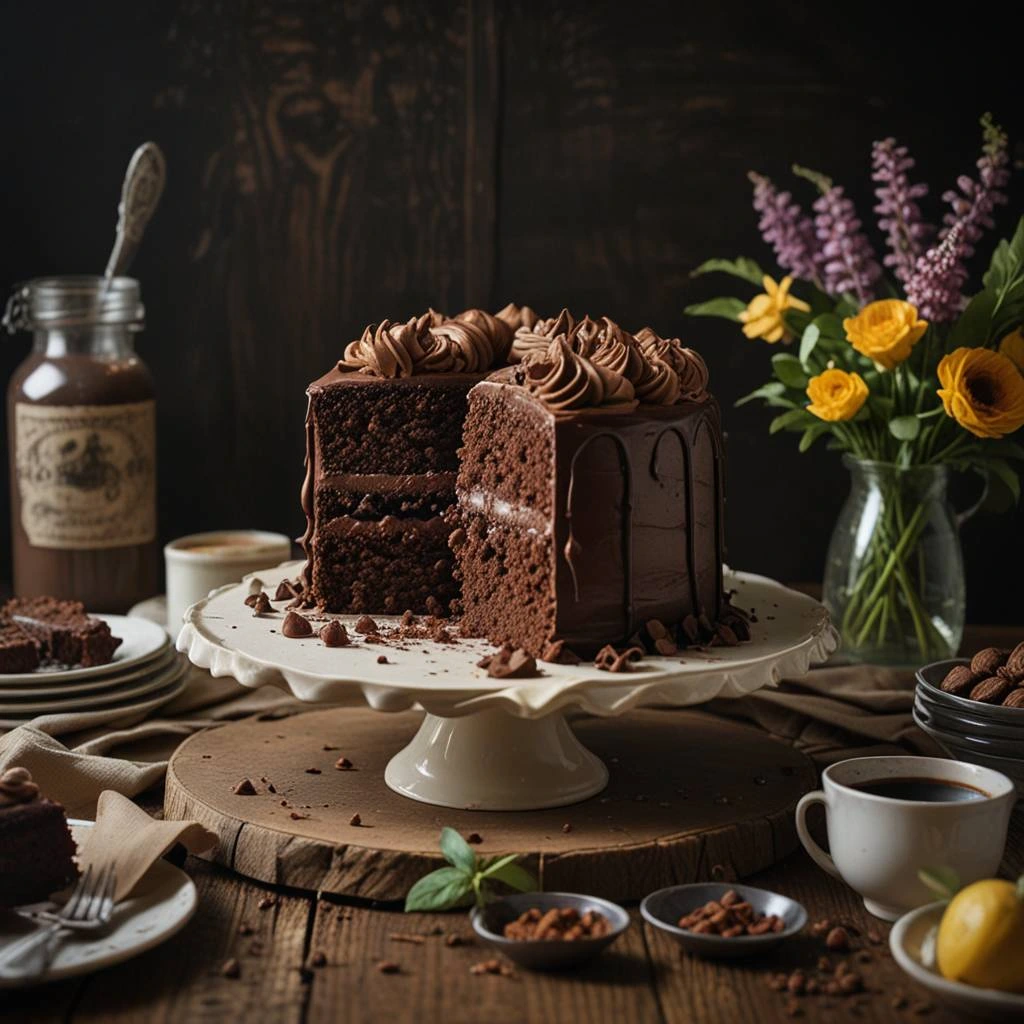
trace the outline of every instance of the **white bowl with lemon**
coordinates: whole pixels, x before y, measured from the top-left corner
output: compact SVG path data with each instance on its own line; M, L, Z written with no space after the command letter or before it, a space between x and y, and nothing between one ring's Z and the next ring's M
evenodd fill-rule
M890 947L895 960L907 974L950 1005L979 1016L1002 1020L1024 1020L1024 877L1016 883L993 879L976 882L960 890L953 898L925 905L900 917L890 933Z

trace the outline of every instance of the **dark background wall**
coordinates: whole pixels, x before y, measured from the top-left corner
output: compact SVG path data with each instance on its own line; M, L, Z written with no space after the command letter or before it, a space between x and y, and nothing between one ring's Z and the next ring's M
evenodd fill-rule
M722 322L686 321L682 307L716 292L720 282L690 279L689 271L706 257L750 254L768 262L749 203L748 169L784 179L792 161L816 166L846 184L870 220L869 148L873 139L896 133L915 153L933 201L977 158L980 112L989 109L1022 139L1018 39L968 10L925 20L895 5L800 5L780 2L654 3L551 2L247 2L106 0L102 3L6 4L0 70L6 141L0 161L0 284L46 273L101 272L111 240L121 175L137 142L157 139L169 158L169 186L133 271L142 281L150 324L138 347L158 379L162 534L166 538L199 529L244 525L298 532L305 384L326 370L367 321L436 308L527 302L546 313L568 306L681 336L706 356L729 429L728 536L731 564L793 580L820 579L829 530L847 489L844 470L824 448L800 457L791 436L768 437L764 410L730 405L765 378L770 350ZM1024 597L1008 572L1024 515L975 519L964 531L972 619L1024 621ZM0 369L6 377L28 349L24 336L2 343ZM8 535L7 495L0 495L0 538ZM0 579L9 578L9 551L0 544ZM1001 229L1021 210L1019 187Z

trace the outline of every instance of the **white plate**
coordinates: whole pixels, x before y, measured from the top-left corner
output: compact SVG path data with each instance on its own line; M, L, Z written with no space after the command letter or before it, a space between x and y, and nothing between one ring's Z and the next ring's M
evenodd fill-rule
M148 620L126 616L101 614L93 616L108 623L113 635L122 639L110 663L84 668L64 668L42 667L30 673L0 675L0 679L6 686L29 685L58 677L63 681L101 676L139 664L154 657L166 643L168 638L165 630Z
M107 676L99 676L65 683L52 675L32 685L7 688L0 686L0 700L38 700L86 695L122 686L131 681L151 676L157 671L167 668L177 658L174 650L169 644L154 657L144 662ZM5 677L0 674L0 683L5 682Z
M186 873L161 858L151 868L145 879L142 892L117 907L110 927L100 936L82 935L70 938L59 947L55 960L45 976L28 979L0 976L0 988L24 987L81 975L128 960L158 945L178 932L194 914L197 906L197 892L193 881ZM0 961L5 946L27 934L38 926L11 912L0 912ZM73 835L78 839L80 831L93 826L93 822L71 821Z
M106 724L118 717L147 713L169 703L183 692L187 685L188 675L185 671L177 680L154 694L127 700L123 705L114 705L96 708L95 713L97 717L96 724ZM0 729L12 729L38 718L48 713L34 713L15 716L8 715L0 719ZM91 713L89 709L79 709L73 713L84 715ZM88 720L82 727L88 727Z
M981 988L943 978L934 967L934 937L946 905L943 900L919 908L902 916L893 927L889 937L890 948L894 958L904 972L950 1005L971 1014L993 1020L1024 1020L1024 995Z
M156 671L140 678L130 680L123 685L96 693L54 698L38 701L25 700L0 704L0 715L33 716L44 714L55 714L76 710L87 710L125 703L147 694L152 694L177 681L186 671L188 663L179 656Z

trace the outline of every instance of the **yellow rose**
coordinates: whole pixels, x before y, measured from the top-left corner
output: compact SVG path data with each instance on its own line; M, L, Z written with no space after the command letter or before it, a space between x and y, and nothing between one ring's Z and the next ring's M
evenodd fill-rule
M739 313L739 319L743 324L743 334L750 339L761 338L770 343L775 343L781 340L790 340L793 336L786 325L782 315L789 309L809 312L810 308L808 304L790 295L789 290L793 282L793 277L787 276L777 283L766 274L763 279L765 292L754 297L743 312Z
M1024 327L1019 327L1001 340L999 347L999 352L1008 358L1014 363L1018 370L1024 373Z
M833 422L852 419L859 411L867 399L869 392L866 384L858 373L851 373L838 369L827 369L821 374L810 379L806 392L811 401L808 411L822 420Z
M936 369L942 386L938 391L946 413L974 435L984 438L1000 438L1017 430L1024 424L1024 380L1013 362L1006 355L988 349L961 347L943 358Z
M844 319L843 325L848 339L855 349L885 369L891 370L909 356L913 347L926 331L929 323L919 319L916 308L907 302L893 299L871 302L861 310L856 317Z

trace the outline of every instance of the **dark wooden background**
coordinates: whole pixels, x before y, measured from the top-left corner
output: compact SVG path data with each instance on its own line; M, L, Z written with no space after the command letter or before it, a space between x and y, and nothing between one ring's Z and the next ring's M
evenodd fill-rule
M745 253L767 261L749 204L748 168L785 178L791 161L815 166L846 183L869 219L869 143L895 133L911 146L937 198L977 157L979 113L988 108L1022 139L1019 42L988 6L920 18L897 5L829 5L719 0L715 3L465 2L103 1L5 5L0 67L6 143L0 156L1 283L43 274L101 271L111 240L120 179L135 144L153 137L168 153L169 187L134 270L142 282L150 323L138 347L158 377L162 535L241 525L298 532L305 384L326 370L367 321L435 307L500 306L512 299L551 313L562 305L679 335L706 355L729 431L728 536L731 564L793 580L819 579L831 525L846 492L846 476L833 453L797 454L792 436L767 437L765 411L730 405L765 378L770 349L747 342L727 323L685 320L682 307L717 291L717 283L688 277L704 257ZM1020 512L974 520L964 531L972 619L1015 623L1024 620L1024 598L1007 554L1019 565ZM24 337L3 342L0 364L6 377L28 348ZM8 500L0 494L0 538L8 536ZM2 544L0 579L9 578L9 550ZM1021 208L1019 188L1001 227Z

